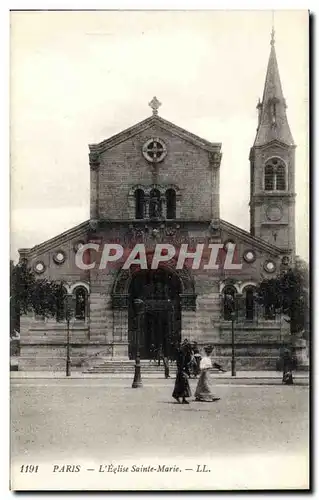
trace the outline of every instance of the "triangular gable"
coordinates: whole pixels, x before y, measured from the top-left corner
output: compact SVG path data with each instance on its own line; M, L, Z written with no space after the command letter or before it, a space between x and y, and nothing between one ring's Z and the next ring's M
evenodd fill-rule
M242 229L224 220L220 220L220 226L221 230L224 230L235 237L236 237L249 244L254 248L268 253L274 256L280 256L278 255L289 253L289 250L282 249L276 246L266 242L260 238L252 236L249 232Z
M101 153L111 148L153 126L156 126L177 136L197 146L210 152L219 152L222 143L212 143L196 135L191 133L167 120L157 115L153 115L129 128L97 144L89 144L90 152Z
M86 221L60 234L41 243L30 248L22 248L18 250L21 257L25 257L30 258L38 254L42 254L42 253L57 247L61 245L67 241L72 239L78 237L84 236L87 232L90 226L88 221Z

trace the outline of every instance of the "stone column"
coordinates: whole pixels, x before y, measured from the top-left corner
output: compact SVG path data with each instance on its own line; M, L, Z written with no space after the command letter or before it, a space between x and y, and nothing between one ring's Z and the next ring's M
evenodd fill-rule
M164 194L162 194L160 199L161 201L161 217L165 219L167 219L167 210L166 195Z
M113 348L112 357L118 359L128 359L128 312L127 297L125 296L118 297L113 299Z
M149 211L150 195L147 193L145 193L145 198L144 196L145 202L144 213L144 217L145 219L149 219Z
M135 219L136 215L136 209L135 204L136 202L134 193L132 196L131 193L128 197L128 213L129 219Z
M94 152L90 152L89 158L90 166L90 190L91 194L90 209L90 218L94 220L99 219L99 168L100 162L98 153Z
M219 327L215 324L219 325L220 317L220 298L218 292L211 292L211 293L199 296L197 300L198 304L198 321L197 319L198 331L199 337L198 338L200 343L208 343L213 344L219 342L220 334Z
M97 172L96 170L91 168L90 173L90 191L91 195L90 204L90 218L92 219L96 219L97 217Z
M181 217L181 195L178 193L176 193L176 219L180 219Z
M240 293L237 293L235 297L237 312L237 321L240 322L244 322L246 319L246 299L244 295Z
M221 155L218 151L210 153L209 158L209 163L211 171L211 219L219 219L219 193L220 175L219 168L220 170Z
M181 341L182 341L187 338L190 341L196 341L198 337L197 315L196 311L186 310L182 310L182 314L181 337Z

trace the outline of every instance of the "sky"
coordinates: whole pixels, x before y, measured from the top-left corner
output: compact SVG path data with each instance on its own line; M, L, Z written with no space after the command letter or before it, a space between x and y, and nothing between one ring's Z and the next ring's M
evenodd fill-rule
M290 127L296 144L296 253L308 261L308 11L242 11L221 11L41 11L11 12L10 99L11 219L11 258L18 259L18 248L31 247L59 234L89 218L89 181L88 144L97 143L152 115L148 103L155 94L162 103L159 113L162 117L212 142L221 142L223 153L220 178L221 218L249 231L249 152L255 137L257 122L257 101L262 95L270 48L270 34L274 18L277 57Z

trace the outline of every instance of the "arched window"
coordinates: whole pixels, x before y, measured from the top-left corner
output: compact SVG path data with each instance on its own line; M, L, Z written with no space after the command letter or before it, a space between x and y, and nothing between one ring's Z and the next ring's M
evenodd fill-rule
M253 321L255 316L255 305L254 292L254 288L252 287L248 287L244 289L245 293L245 316L246 320L251 321Z
M232 286L226 286L223 291L223 312L224 320L229 321L232 319L232 313L236 311L236 305L235 301L236 289Z
M266 165L265 170L265 190L270 191L274 190L274 173L272 165Z
M274 191L279 190L281 191L286 190L286 169L284 164L281 160L276 158L271 158L267 163L265 167L264 186L266 191Z
M150 218L157 218L161 216L162 211L160 195L160 191L157 189L152 189L150 193L150 203L149 210Z
M145 200L144 191L141 189L137 189L135 192L135 218L138 219L142 219L144 218L145 210Z
M170 188L166 192L166 197L167 215L167 219L175 219L176 217L176 194L175 190Z
M285 168L284 165L280 164L277 168L276 179L276 189L279 190L285 190L286 188L285 172Z
M86 319L87 315L87 302L88 294L86 288L82 286L79 286L75 288L75 319L80 320L84 321Z

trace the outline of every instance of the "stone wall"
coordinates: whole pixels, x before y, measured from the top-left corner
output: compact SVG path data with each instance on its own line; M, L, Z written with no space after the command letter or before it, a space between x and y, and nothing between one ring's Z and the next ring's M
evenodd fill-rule
M129 219L128 195L129 191L134 185L169 184L177 185L181 193L181 219L208 220L219 217L219 173L212 174L212 168L210 164L208 152L179 137L154 126L121 143L101 154L98 175L98 181L99 191L98 195L99 203L98 211L101 218L116 219ZM167 145L167 155L163 161L157 165L158 172L156 175L154 165L146 160L142 153L143 144L152 137L160 137ZM91 202L95 203L96 195Z

